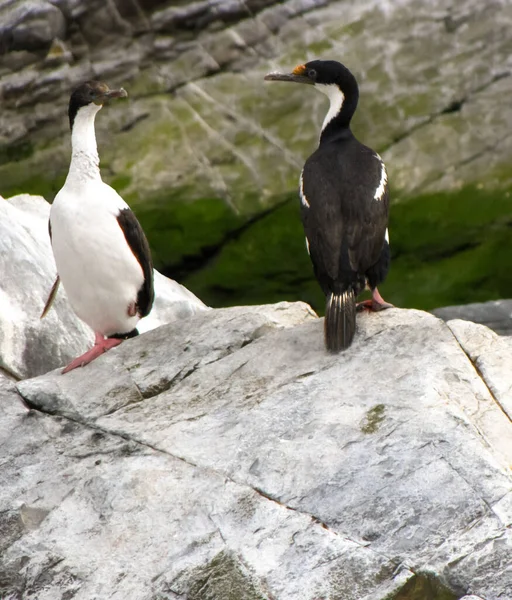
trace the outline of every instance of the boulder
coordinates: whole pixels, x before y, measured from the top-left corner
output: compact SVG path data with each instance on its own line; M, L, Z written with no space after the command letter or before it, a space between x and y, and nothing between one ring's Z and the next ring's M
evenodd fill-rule
M56 276L55 266L48 232L49 204L40 196L20 195L6 200L0 197L0 303L0 369L18 379L29 377L44 373L68 362L74 357L84 352L94 339L92 332L72 311L62 286L59 290L55 303L44 320L39 318ZM207 308L200 300L178 283L156 272L155 279L156 304L149 316L141 321L141 330L146 331L174 319L182 319Z
M498 300L479 303L471 303L462 305L441 307L433 310L432 313L446 321L454 319L461 319L476 322L492 329L499 334L508 336L512 336L512 300Z
M395 309L358 316L358 331L352 348L337 356L324 352L321 321L302 304L205 310L185 320L178 320L123 343L89 365L63 376L57 371L16 384L4 380L0 389L0 442L4 459L0 467L0 513L3 549L0 553L0 597L45 600L105 598L208 600L313 600L456 599L465 596L494 600L512 597L512 477L512 423L492 391L511 371L480 367L473 346L484 329L472 324L448 323L421 311ZM492 361L487 342L480 351Z
M380 152L387 164L393 202L391 222L393 269L389 283L395 305L431 309L440 306L512 297L509 257L512 253L509 231L512 139L502 134L512 127L508 101L512 91L510 36L512 0L471 0L449 5L443 0L389 2L326 0L227 0L180 2L157 0L9 0L0 8L0 39L18 35L17 19L44 44L24 37L0 51L0 194L7 197L23 191L40 194L51 200L62 184L69 165L69 131L66 113L70 90L91 77L127 87L129 100L106 108L96 122L104 176L137 211L154 251L156 267L166 275L178 279L211 306L302 300L322 311L322 292L303 291L313 285L296 208L298 177L306 157L314 150L327 105L326 97L297 86L264 83L263 75L273 69L288 69L310 58L335 58L347 64L358 78L362 97L352 126L358 138ZM270 279L265 277L272 265L283 265ZM254 256L263 235L267 250ZM290 211L277 210L288 198ZM264 222L273 235L260 232ZM48 10L48 20L37 17Z

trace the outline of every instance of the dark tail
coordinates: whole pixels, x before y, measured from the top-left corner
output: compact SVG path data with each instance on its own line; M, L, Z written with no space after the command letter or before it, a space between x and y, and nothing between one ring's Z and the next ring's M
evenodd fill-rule
M351 345L356 329L356 298L353 290L336 293L332 293L327 297L324 327L324 333L325 345L328 351L335 353L347 348Z

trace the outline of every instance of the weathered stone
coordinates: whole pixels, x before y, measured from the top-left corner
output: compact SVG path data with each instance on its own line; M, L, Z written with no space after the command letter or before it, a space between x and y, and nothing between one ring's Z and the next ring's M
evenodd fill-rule
M92 331L72 313L63 288L59 290L54 306L44 320L39 319L54 280L56 273L48 232L49 204L41 197L22 195L5 200L0 197L0 270L2 274L0 281L0 368L16 378L25 378L46 372L70 361L73 357L83 353L93 340ZM148 317L140 322L141 331L146 331L174 319L182 319L207 308L203 303L181 285L157 273L155 277L155 288L156 298L154 308Z
M19 2L4 2L0 9L0 54L11 51L48 49L54 37L63 38L66 33L66 22L64 16L60 10L50 2L45 0L23 0Z
M484 325L502 335L512 335L512 300L499 300L482 303L473 303L457 306L449 306L436 309L431 312L446 321L454 319L461 319L470 321Z
M507 100L511 92L512 53L510 35L512 0L467 0L456 8L441 0L378 3L374 0L351 3L339 0L235 1L177 3L129 0L52 0L53 8L65 16L66 61L45 62L46 49L10 51L0 60L0 179L3 196L32 190L50 199L59 188L70 158L66 110L70 89L85 79L96 78L127 87L131 100L102 112L98 132L105 175L132 205L141 207L151 243L163 245L159 229L152 226L179 212L183 218L172 226L179 232L188 224L187 210L198 224L229 233L230 246L236 242L241 220L250 225L296 192L298 174L305 158L316 145L327 102L323 96L297 86L264 84L263 73L276 68L288 69L310 57L341 59L355 72L361 87L360 105L354 120L354 133L381 153L387 164L394 198L412 197L410 211L395 204L391 211L416 212L426 221L432 213L422 194L444 190L454 223L441 219L422 229L433 258L418 257L415 244L400 244L409 229L406 218L397 225L392 212L393 268L390 283L397 305L429 308L462 302L511 297L508 222L510 211L512 137L503 135L511 126ZM211 305L247 302L242 289L223 296L225 274L236 269L220 268L215 280L210 273L223 249L210 262L210 247L203 248L191 234L181 245L178 258L171 241L158 266L167 273L182 272L182 255L187 257L191 275L212 279L207 292ZM257 302L287 298L306 300L320 310L321 301L309 292L303 294L303 264L295 260L296 284L291 297L284 281L282 296L257 297ZM480 201L491 205L485 219L470 219ZM294 261L274 248L270 263ZM280 249L289 232L282 222L276 247ZM227 209L224 218L214 219L219 203ZM259 262L246 275L256 281ZM456 193L460 188L467 196L461 207ZM15 4L11 2L1 5L9 12ZM471 269L459 268L462 262L473 265ZM292 234L302 237L299 225ZM474 197L480 187L484 197Z
M450 320L448 325L477 370L483 377L494 397L512 422L512 355L510 351L512 347L512 338L508 340L501 338L495 333L486 327L463 320Z
M7 414L16 422L17 457L0 468L0 476L11 483L0 487L0 496L10 516L11 540L1 559L9 592L24 585L37 587L37 576L47 568L47 597L57 598L71 587L84 600L101 580L100 598L114 588L125 597L138 597L142 588L154 598L180 597L192 599L228 598L227 588L238 598L381 600L426 592L454 599L471 592L487 600L509 597L512 591L512 566L510 560L512 509L512 424L489 390L494 373L478 372L444 321L422 312L397 310L359 316L354 346L337 357L323 350L322 323L300 305L216 309L162 327L123 344L86 367L63 376L57 372L19 383L17 389L32 409L31 422L13 407ZM36 434L40 484L34 485L28 444L33 442ZM25 579L15 579L23 555L30 557L21 569ZM17 405L10 386L7 403ZM9 444L3 454L12 455Z

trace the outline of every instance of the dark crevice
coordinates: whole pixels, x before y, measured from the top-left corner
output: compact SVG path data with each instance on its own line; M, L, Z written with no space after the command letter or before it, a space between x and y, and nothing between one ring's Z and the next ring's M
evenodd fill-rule
M62 418L102 434L118 438L151 450L159 454L163 454L184 463L189 466L223 477L224 479L241 487L249 488L261 497L268 501L274 502L285 509L310 518L313 524L320 526L334 535L339 536L361 547L365 548L389 562L396 563L393 559L380 552L377 551L370 547L370 543L355 540L348 536L331 528L328 524L317 516L289 505L281 501L271 494L245 481L241 481L223 471L216 470L210 467L194 463L190 460L172 453L148 442L116 430L112 430L99 426L79 417L74 417L67 415L60 414L56 411L44 410L22 396L18 390L18 393L22 399L31 409L39 413ZM410 570L408 566L402 563L404 567Z
M463 105L473 96L487 89L500 80L508 77L512 74L508 71L505 71L494 76L487 82L471 91L469 95L457 100L453 100L450 104L439 111L432 114L420 123L397 135L392 139L390 143L379 149L379 153L384 153L394 145L399 143L424 127L430 125L439 117L443 115L458 112L462 109Z
M151 115L148 113L144 113L137 116L132 120L124 125L120 128L120 132L125 132L129 131L134 128L137 124L149 117Z
M202 363L197 363L185 370L186 366L177 373L169 380L161 382L152 386L145 391L141 393L143 399L145 400L150 399L169 390L177 383L182 381L191 375L201 367Z
M441 115L446 114L454 113L460 111L466 100L467 99L463 99L458 101L454 100L450 105L443 109L440 113Z
M5 367L0 367L0 374L4 374L3 375L14 383L21 381L22 378L18 377L17 375Z
M184 256L180 262L176 264L162 267L161 273L170 278L178 281L183 280L189 275L206 267L221 253L225 246L234 241L236 241L249 229L254 225L278 210L291 201L288 197L287 199L253 216L240 226L227 232L221 240L215 244L202 247L200 253L197 254Z
M465 355L486 388L489 394L492 399L500 409L508 420L512 423L512 417L510 416L505 408L496 397L492 389L488 383L478 364L478 361L473 361L471 357L460 342L455 334L449 326L448 328L456 342L459 346L462 351Z

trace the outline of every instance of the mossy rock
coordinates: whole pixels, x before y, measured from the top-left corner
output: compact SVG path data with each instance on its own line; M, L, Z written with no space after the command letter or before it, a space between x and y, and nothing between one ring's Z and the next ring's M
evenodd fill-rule
M442 583L438 578L431 574L418 574L408 580L399 592L390 596L385 600L456 600L460 597Z
M512 248L512 199L510 192L492 191L469 187L452 194L438 193L396 202L392 205L390 223L392 263L388 279L380 288L385 298L398 306L428 310L440 306L512 297L512 282L510 275ZM225 214L219 199L211 204L220 221L207 217L208 202L201 203L204 214L197 213L186 226L170 203L169 210L175 229L180 230L178 247L187 240L197 248L205 238L201 232L209 232L209 252L201 251L194 267L187 272L186 265L166 258L159 249L158 233L141 212L141 218L148 232L150 242L155 244L158 261L168 275L177 277L208 304L218 306L297 300L307 301L322 315L324 308L324 298L315 280L305 245L296 194L281 198L277 207L252 220L241 220L232 215L232 227L221 228ZM160 234L167 240L165 226Z
M187 576L186 594L187 600L268 600L268 596L264 595L258 588L255 578L235 555L227 551L223 551L218 554L207 564L196 569Z

